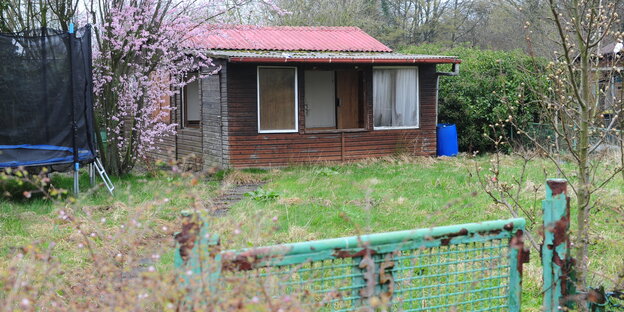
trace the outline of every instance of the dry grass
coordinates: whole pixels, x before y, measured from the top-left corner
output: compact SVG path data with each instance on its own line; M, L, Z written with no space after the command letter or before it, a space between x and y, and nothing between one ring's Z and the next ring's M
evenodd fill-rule
M226 185L239 185L258 184L264 182L265 177L260 175L249 172L238 170L232 170L224 177L223 184Z

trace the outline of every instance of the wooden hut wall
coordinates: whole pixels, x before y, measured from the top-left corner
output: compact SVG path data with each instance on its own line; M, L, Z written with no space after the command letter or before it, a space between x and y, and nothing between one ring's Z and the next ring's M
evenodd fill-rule
M373 130L372 83L372 66L357 66L363 72L364 90L364 101L366 116L365 130L324 132L305 129L304 91L303 70L317 66L329 66L318 64L298 65L299 129L298 133L258 133L257 104L257 64L247 63L228 63L227 74L221 77L227 84L226 94L222 94L222 100L227 110L224 114L225 140L223 140L224 164L231 167L259 167L282 166L297 163L327 161L346 161L364 158L387 156L405 152L417 155L436 155L436 66L432 64L419 64L420 127L416 129L396 130ZM354 65L329 64L333 69L354 68ZM276 66L285 64L270 64Z

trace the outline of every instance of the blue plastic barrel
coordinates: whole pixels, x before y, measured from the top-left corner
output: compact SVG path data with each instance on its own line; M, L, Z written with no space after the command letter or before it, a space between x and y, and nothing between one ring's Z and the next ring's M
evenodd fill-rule
M456 156L458 153L458 147L457 130L455 124L437 124L437 156Z

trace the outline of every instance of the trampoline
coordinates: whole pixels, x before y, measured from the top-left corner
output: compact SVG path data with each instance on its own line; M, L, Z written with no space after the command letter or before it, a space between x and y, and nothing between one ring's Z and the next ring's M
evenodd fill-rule
M72 24L68 33L49 29L41 29L9 34L0 34L0 168L17 167L49 166L55 169L60 167L73 168L75 172L75 191L77 191L77 172L81 165L93 163L97 158L94 129L91 41L91 27L86 26L74 32Z

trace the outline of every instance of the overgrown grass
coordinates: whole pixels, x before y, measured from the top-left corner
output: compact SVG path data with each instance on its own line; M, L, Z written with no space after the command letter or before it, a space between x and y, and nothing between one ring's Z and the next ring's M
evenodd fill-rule
M474 165L472 161L464 158L418 158L414 159L391 159L334 166L316 166L294 167L262 174L269 182L263 188L274 192L280 196L274 201L259 201L249 197L231 208L229 218L242 219L254 218L259 214L279 217L279 230L276 237L266 241L258 241L257 244L288 242L303 239L295 233L305 233L305 237L324 238L365 233L419 228L510 217L508 211L493 204L486 194L482 192L477 180L469 171ZM542 167L532 168L531 176L537 186L544 184ZM515 160L509 158L510 166L514 172L521 169L513 167ZM535 204L538 199L526 198L530 204ZM485 159L477 160L484 165Z
M67 202L53 203L34 194L30 199L23 198L20 187L10 186L13 197L0 199L0 271L5 270L10 261L33 245L44 251L54 241L53 253L64 269L71 268L79 273L95 269L89 248L83 245L84 239L81 235L95 235L93 241L102 251L97 257L115 257L122 254L132 255L133 261L111 262L126 273L141 265L154 265L158 271L166 273L172 271L173 245L172 233L180 228L180 212L185 209L209 209L212 199L224 188L264 181L263 192L252 194L230 208L225 216L211 218L210 228L220 233L224 248L238 248L369 233L420 228L506 218L512 217L506 208L494 204L482 189L473 173L476 166L489 168L489 158L426 158L396 157L338 165L311 165L269 170L232 170L215 175L223 178L222 184L200 177L174 175L169 173L137 174L115 179L116 195L111 197L103 190L82 194L75 203ZM609 275L613 276L622 268L624 247L619 234L624 228L616 221L622 218L609 209L624 202L624 182L619 176L600 194L592 234L592 270L600 273L592 283L609 285ZM537 159L531 165L521 199L536 224L529 224L538 237L545 178L556 177L555 171L548 161ZM526 311L541 311L541 266L538 253L532 250L531 263L525 267L523 304ZM504 157L501 162L507 170L500 179L509 179L520 174L521 160L514 157ZM55 174L51 184L70 189L71 177ZM173 287L166 274L152 277L158 283ZM71 290L79 282L67 276L60 276L61 283L69 284ZM66 222L59 213L66 213L81 222ZM135 283L110 292L140 289ZM153 284L162 294L171 295L171 289ZM151 264L144 264L141 259L157 256ZM141 231L128 232L125 227L142 227ZM88 185L87 178L82 176L82 186ZM114 238L106 233L119 233ZM116 285L117 280L108 281Z
M0 263L21 248L33 243L42 243L45 247L51 242L55 242L55 253L62 263L70 267L84 263L88 258L83 248L78 248L81 238L76 235L74 227L59 221L59 210L68 209L77 216L102 221L103 230L114 230L128 222L137 206L150 206L143 218L148 218L152 222L168 229L153 242L145 242L151 245L171 244L171 234L179 225L177 221L181 211L194 206L197 193L209 198L218 186L218 181L199 180L195 187L189 188L189 183L192 178L163 173L153 174L141 173L111 178L116 188L113 197L103 188L90 188L87 174L83 174L80 181L83 192L75 198L76 204L70 204L75 200L68 196L59 202L52 201L44 198L41 194L33 193L32 198L25 198L20 190L31 190L28 186L18 186L13 182L4 184L0 190L6 195L0 198ZM51 186L71 191L73 181L70 175L57 173L51 175ZM172 263L172 256L167 256L160 259L167 262Z
M319 166L293 167L264 174L269 182L264 188L279 195L275 201L262 201L246 199L233 207L228 217L237 220L242 224L254 224L252 227L241 226L241 234L235 235L226 230L223 237L232 239L226 248L249 246L249 240L241 241L234 237L252 238L255 246L313 239L319 239L366 233L411 229L508 218L512 217L506 208L496 204L484 193L474 174L475 166L489 167L489 157L480 157L475 160L460 158L397 158L335 166ZM592 250L592 270L601 275L595 275L594 285L613 285L605 276L616 276L623 265L624 246L619 237L624 227L615 221L623 216L617 216L603 204L624 202L624 183L620 176L608 186L602 194L597 194L599 208L593 220L594 228ZM545 180L549 177L557 177L555 169L547 160L533 160L528 170L528 180L521 199L535 223L527 219L535 237L540 238L541 210ZM541 311L541 264L538 251L532 250L531 263L526 266L524 288L524 311ZM512 157L503 157L502 164L506 170L501 178L511 179L520 175L522 160ZM259 216L278 219L275 235L262 235L257 228ZM264 228L268 228L273 223L267 221Z

